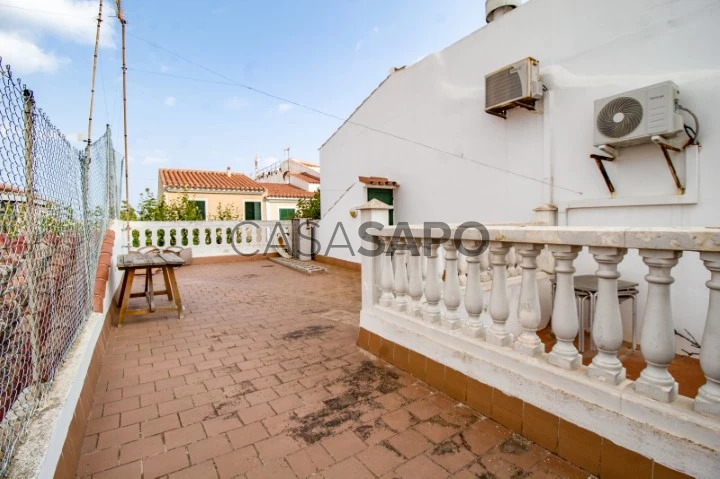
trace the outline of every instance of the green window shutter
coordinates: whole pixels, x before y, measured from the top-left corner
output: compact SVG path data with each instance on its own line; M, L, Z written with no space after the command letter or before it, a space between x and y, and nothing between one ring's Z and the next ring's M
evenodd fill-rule
M279 211L279 219L282 220L288 220L293 218L295 214L295 209L293 208L280 208Z
M367 200L377 199L382 202L389 205L393 205L393 194L394 190L385 188L367 188ZM394 210L390 209L388 212L389 218L389 225L394 225Z
M261 220L261 202L245 202L245 220Z

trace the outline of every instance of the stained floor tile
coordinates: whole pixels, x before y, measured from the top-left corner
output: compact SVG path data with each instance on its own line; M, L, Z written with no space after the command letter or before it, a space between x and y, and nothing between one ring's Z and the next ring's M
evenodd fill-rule
M115 474L180 477L342 477L469 477L570 476L582 477L584 472L399 370L356 347L361 298L359 273L333 267L325 274L306 275L266 261L186 266L176 271L186 311L183 321L170 314L128 318L123 328L112 330L103 361L77 477L111 477ZM134 287L142 287L142 277Z

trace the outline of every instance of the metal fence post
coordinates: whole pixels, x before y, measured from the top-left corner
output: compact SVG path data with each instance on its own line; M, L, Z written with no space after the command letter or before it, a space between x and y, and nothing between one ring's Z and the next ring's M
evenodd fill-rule
M23 101L24 107L23 116L24 124L25 186L24 190L25 208L25 230L27 275L26 280L28 305L29 313L28 318L30 337L32 373L32 393L35 398L39 394L40 376L40 348L38 330L37 283L37 265L34 257L38 251L35 230L35 213L34 156L33 152L34 134L33 120L35 101L31 90L23 89Z
M117 206L117 202L115 186L115 160L114 151L112 143L110 125L106 124L106 140L107 172L107 191L108 213L108 218L112 219L116 218L117 212L116 210Z
M83 246L82 250L83 256L87 297L92 299L92 292L93 286L92 281L90 261L90 246L88 211L89 177L88 179L90 158L87 158L85 151L79 151L79 161L81 177L81 198L82 210ZM86 301L85 308L89 307L91 301Z

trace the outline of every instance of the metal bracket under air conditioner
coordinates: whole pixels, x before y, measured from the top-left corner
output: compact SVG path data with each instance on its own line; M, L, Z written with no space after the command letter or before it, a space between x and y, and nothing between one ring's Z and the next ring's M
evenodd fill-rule
M676 187L679 194L685 194L685 187L681 183L676 170L669 153L669 150L677 152L683 151L680 147L670 144L667 139L660 136L654 136L650 138L652 142L660 146L661 149L666 162L674 181Z
M681 152L683 148L672 144L665 138L660 136L652 136L651 141L660 147L678 192L678 194L685 194L685 188L681 183L674 165L670 157L669 151ZM605 152L608 156L594 154L590 154L590 158L595 160L596 164L602 175L609 192L613 195L615 191L614 186L610 178L604 165L603 161L613 161L619 156L619 152L616 148L606 145L599 145L598 147L601 151Z
M607 156L595 154L590 154L591 159L595 160L596 164L602 175L606 185L611 195L614 195L615 189L613 184L610 178L604 165L603 161L607 161L612 162L616 158L613 156ZM600 149L605 151L601 145Z
M507 105L501 109L485 109L486 113L499 117L503 119L507 119L507 111L515 107L521 107L530 111L536 111L536 107L537 99L529 98L522 100L514 100L511 104Z

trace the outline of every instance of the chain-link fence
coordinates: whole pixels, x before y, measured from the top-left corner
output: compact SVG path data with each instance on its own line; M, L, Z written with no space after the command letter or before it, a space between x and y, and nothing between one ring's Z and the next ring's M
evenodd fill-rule
M90 155L73 147L35 104L33 93L13 77L9 67L4 67L0 58L0 475L6 470L13 449L49 387L62 361L91 310L93 280L103 236L109 221L118 212L115 153L113 149L109 130L90 147Z

